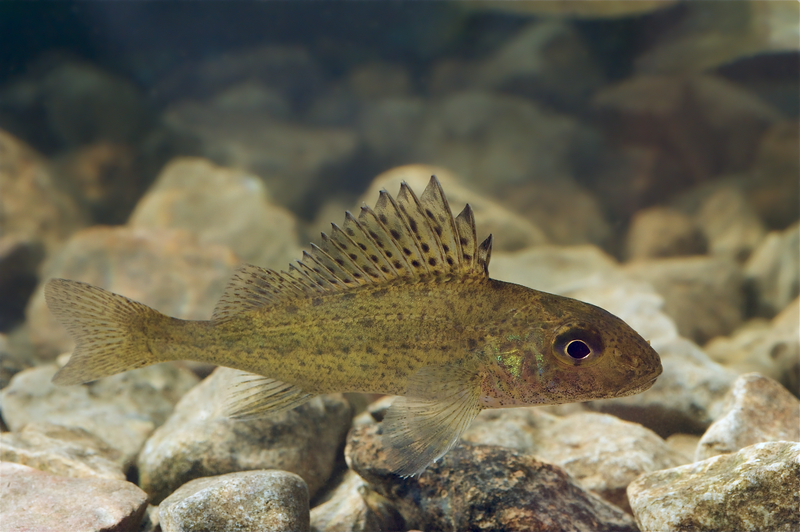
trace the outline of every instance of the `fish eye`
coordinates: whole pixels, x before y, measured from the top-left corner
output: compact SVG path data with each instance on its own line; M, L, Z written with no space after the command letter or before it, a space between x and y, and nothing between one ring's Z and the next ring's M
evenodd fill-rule
M584 324L578 325L572 324L560 328L556 333L554 337L552 347L556 356L563 361L571 365L588 363L592 360L596 360L601 352L603 347L602 338L598 331L593 327Z
M587 356L591 354L591 349L584 341L577 339L571 341L567 344L565 348L565 352L572 358L578 360L586 358Z

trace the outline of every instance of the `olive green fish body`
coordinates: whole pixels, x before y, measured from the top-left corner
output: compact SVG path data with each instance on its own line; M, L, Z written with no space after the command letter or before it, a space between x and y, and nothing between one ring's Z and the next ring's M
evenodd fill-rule
M414 475L449 450L481 409L540 404L553 404L628 395L648 389L661 372L660 359L647 342L620 319L593 305L488 278L492 236L478 246L472 210L468 206L454 219L437 179L433 178L419 200L405 184L396 200L384 191L373 209L363 206L358 220L348 213L341 229L337 226L285 273L245 265L238 269L208 322L173 319L137 302L84 283L53 278L44 288L48 305L77 341L73 356L53 379L58 384L75 384L159 362L188 359L234 368L244 372L232 388L229 413L239 418L292 408L318 394L337 392L367 392L399 395L384 418L384 435L396 473Z

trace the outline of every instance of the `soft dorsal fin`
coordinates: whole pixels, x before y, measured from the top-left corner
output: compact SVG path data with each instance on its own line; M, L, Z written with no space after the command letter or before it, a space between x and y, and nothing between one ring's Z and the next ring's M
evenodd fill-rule
M286 300L353 288L367 284L377 284L404 279L412 281L432 276L450 277L465 276L487 277L492 243L491 235L478 247L474 216L469 204L454 218L439 181L433 176L420 198L403 182L396 201L387 191L382 191L374 208L362 207L357 219L348 211L342 228L332 223L331 235L323 234L319 245L311 244L311 252L304 252L302 260L290 266L289 271L277 272L251 265L243 265L236 271L214 311L213 319L225 319L237 313L275 304Z

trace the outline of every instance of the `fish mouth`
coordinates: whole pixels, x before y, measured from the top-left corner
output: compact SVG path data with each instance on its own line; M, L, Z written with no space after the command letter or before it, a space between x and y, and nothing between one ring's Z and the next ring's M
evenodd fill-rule
M622 389L619 396L625 396L634 395L645 391L652 387L659 375L657 375L643 382L635 383L629 387Z

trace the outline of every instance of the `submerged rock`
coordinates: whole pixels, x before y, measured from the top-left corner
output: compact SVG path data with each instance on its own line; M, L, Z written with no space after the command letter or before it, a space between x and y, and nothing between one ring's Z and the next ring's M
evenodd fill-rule
M676 210L665 207L652 207L638 211L634 216L626 238L625 253L628 260L677 256L706 254L707 246L707 240L697 224L687 215Z
M147 505L147 495L135 485L123 480L100 478L71 478L49 474L20 464L0 463L0 512L2 516L2 529L12 531L34 530L39 532L87 531L136 532Z
M386 449L382 444L379 426L362 426L351 430L345 452L349 466L369 483L370 487L393 503L406 521L406 526L447 531L466 530L530 530L553 531L561 530L610 531L636 530L633 520L621 510L579 487L561 468L507 448L488 446L459 445L416 477L402 478L392 473L386 462Z
M770 317L784 309L800 292L800 242L800 224L796 223L782 232L770 232L755 249L745 264L744 269L745 283L748 290L755 315Z
M42 280L57 277L86 282L129 297L171 316L186 319L208 319L238 260L228 248L220 245L201 244L193 234L179 230L148 230L125 227L105 227L99 226L83 230L75 234L42 268ZM28 304L27 313L32 342L42 358L51 359L61 353L71 350L73 342L48 310L44 299L42 282Z
M632 279L644 281L652 285L664 299L664 312L674 320L681 335L701 344L716 336L729 334L742 323L744 307L743 278L740 266L731 259L702 256L642 260L631 262L623 266L624 273Z
M795 531L800 520L800 493L797 488L800 478L800 443L772 442L753 445L735 453L721 455L696 463L643 475L629 485L628 496L639 528L644 531L681 530L709 531L734 530L742 532L779 531Z
M482 412L465 433L462 439L475 443L505 446L535 456L563 468L584 488L593 492L626 511L631 512L625 490L630 482L643 473L675 467L684 463L683 458L676 453L655 433L639 425L621 420L610 415L588 412L574 414L561 418L543 413L534 408L490 410Z
M160 230L166 228L184 229L196 234L200 244L215 244L228 246L242 261L276 269L286 269L286 264L300 257L300 249L298 245L296 221L290 212L268 201L268 193L261 179L242 171L219 167L206 160L198 158L179 158L167 165L143 198L139 202L129 220L130 227Z
M698 461L722 454L736 452L745 447L758 443L774 441L800 442L800 401L782 386L773 380L755 373L749 373L739 377L726 397L725 412L708 429L699 442L694 459Z
M751 320L728 337L718 337L710 341L704 348L710 357L727 368L739 373L758 372L779 382L795 394L800 393L800 299L796 299L779 314L769 322L762 319Z
M762 241L766 232L764 225L759 216L743 192L736 187L720 186L707 197L700 206L695 218L697 224L703 231L708 241L710 254L742 260L747 258L755 247Z
M122 452L112 448L104 441L81 428L56 425L45 422L31 422L16 433L0 433L0 461L23 464L49 473L76 478L95 477L122 480L126 479L122 466Z
M139 455L138 462L140 486L148 492L156 504L184 483L197 478L247 470L266 469L280 469L296 473L307 483L312 498L330 476L334 466L337 451L341 448L351 420L351 410L346 400L339 395L320 396L291 411L247 420L234 420L225 415L224 410L231 383L230 378L240 372L220 367L209 377L182 398L171 417L149 439Z
M124 471L132 463L148 436L167 419L179 398L197 382L197 377L188 370L167 363L127 372L79 386L56 386L50 382L57 369L56 365L48 364L23 371L15 375L8 387L2 390L0 407L3 419L14 433L34 421L81 428L98 437L108 445L121 452L120 463Z
M311 511L311 531L316 532L363 532L405 530L403 520L394 506L384 497L371 490L366 482L353 471L348 469L342 481L333 491L326 500L315 507Z
M308 490L303 479L294 474L283 471L248 471L196 479L186 483L159 504L159 523L163 532L225 532L234 530L245 532L307 532L309 528L309 503Z

